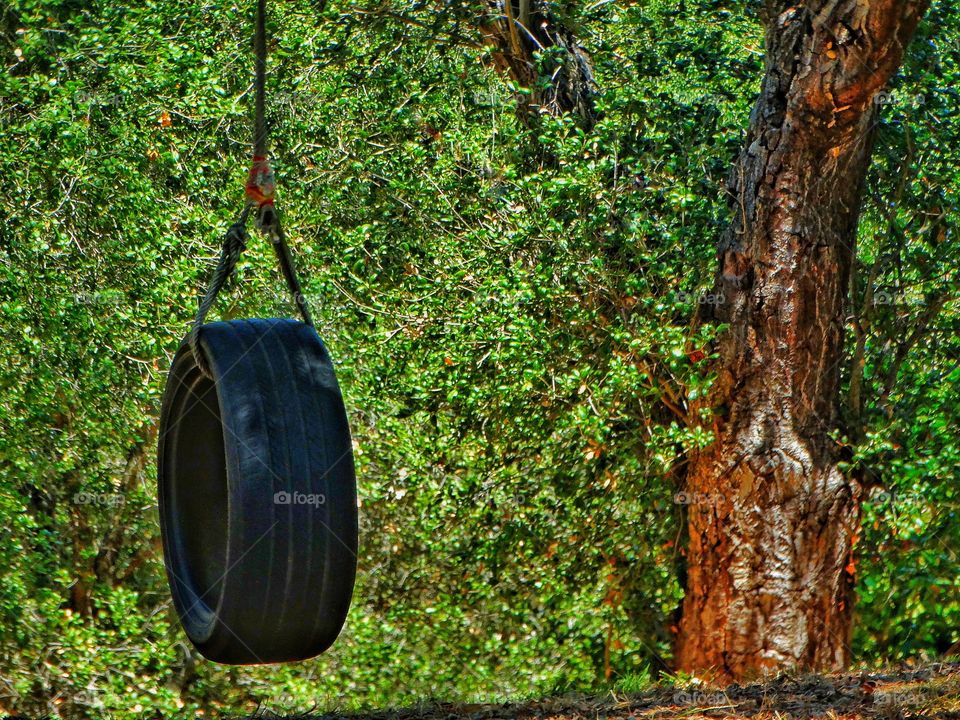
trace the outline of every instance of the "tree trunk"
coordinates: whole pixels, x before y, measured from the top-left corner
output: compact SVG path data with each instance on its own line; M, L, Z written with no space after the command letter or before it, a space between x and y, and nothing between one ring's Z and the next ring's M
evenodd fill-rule
M490 4L493 17L481 28L485 39L494 49L492 60L496 69L512 78L518 85L528 90L530 94L521 96L521 119L529 125L542 110L553 115L572 113L584 127L592 127L597 120L594 98L596 90L590 57L580 45L573 33L552 15L545 0L496 0ZM550 52L555 48L561 50L551 56Z
M839 471L840 447L831 437L839 422L839 388L846 312L862 189L871 151L876 96L899 66L904 50L925 7L922 0L815 0L806 4L771 0L766 7L766 71L744 147L733 169L729 186L734 219L720 244L716 296L723 300L705 313L709 321L729 324L719 342L718 378L708 403L714 409L714 443L689 458L687 482L689 548L686 591L676 650L676 664L684 671L712 670L719 679L732 680L780 669L837 670L848 662L854 571L852 561L859 523L860 483Z

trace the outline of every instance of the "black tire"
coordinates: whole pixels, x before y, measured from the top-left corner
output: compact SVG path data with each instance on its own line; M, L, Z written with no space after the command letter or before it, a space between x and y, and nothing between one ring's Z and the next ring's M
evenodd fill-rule
M202 374L186 342L174 357L163 399L158 450L158 494L165 563L175 606L187 636L204 656L220 663L245 664L302 660L319 654L333 643L344 623L354 588L358 539L356 484L350 433L341 393L326 349L312 327L294 320L259 319L209 323L201 328L200 343L214 380Z

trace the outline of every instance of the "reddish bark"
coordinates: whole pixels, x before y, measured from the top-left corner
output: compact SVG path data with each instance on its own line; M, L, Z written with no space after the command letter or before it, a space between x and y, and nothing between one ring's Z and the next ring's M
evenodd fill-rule
M676 651L677 666L686 671L711 671L721 679L740 679L766 671L786 669L836 670L848 663L853 597L853 551L859 524L861 486L838 469L840 449L830 435L837 427L845 319L863 183L871 153L876 96L897 69L926 4L910 0L833 0L797 4L771 0L766 7L766 71L744 148L733 169L730 185L733 220L720 244L717 284L724 301L705 320L729 324L719 343L718 379L708 401L716 413L714 444L689 458L688 495L702 501L688 507L687 585Z

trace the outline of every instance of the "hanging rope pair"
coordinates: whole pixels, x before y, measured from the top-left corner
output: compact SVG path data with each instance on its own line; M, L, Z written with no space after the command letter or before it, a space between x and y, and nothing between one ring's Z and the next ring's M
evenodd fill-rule
M210 378L210 372L199 346L200 330L220 291L233 274L241 253L246 249L249 237L246 229L250 211L256 209L256 225L271 241L289 292L305 324L314 326L275 205L275 178L269 161L268 146L268 132L265 113L267 48L266 37L266 0L258 0L254 41L255 57L255 109L253 155L245 187L246 203L238 219L226 232L217 265L211 275L189 335L190 348L201 370Z

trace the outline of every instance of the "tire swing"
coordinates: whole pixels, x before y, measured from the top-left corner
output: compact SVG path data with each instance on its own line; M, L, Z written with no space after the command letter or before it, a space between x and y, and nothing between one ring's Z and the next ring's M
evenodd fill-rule
M256 47L256 119L254 160L246 186L248 200L238 221L227 232L221 254L191 330L174 357L163 396L158 447L158 496L165 565L176 611L190 641L208 659L222 663L247 664L302 660L319 654L332 644L342 628L353 594L358 540L356 484L350 433L342 397L327 350L314 328L273 200L273 178L267 161L264 104L266 53L264 0L258 0ZM287 319L249 319L203 324L206 316L246 246L248 214L256 207L258 227L269 237L304 322Z

